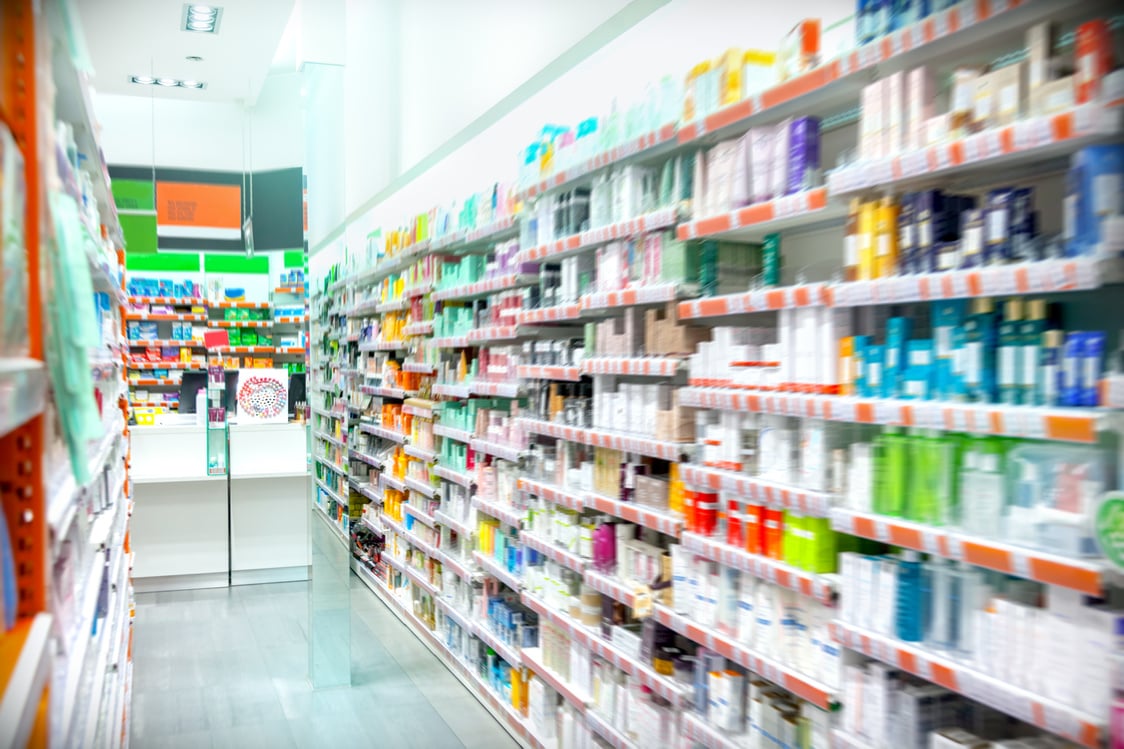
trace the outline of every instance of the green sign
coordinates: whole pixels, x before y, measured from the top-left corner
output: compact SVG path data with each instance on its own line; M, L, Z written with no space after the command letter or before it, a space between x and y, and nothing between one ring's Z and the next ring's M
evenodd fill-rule
M1095 528L1097 539L1103 553L1118 567L1124 568L1124 492L1114 491L1105 494L1096 516Z

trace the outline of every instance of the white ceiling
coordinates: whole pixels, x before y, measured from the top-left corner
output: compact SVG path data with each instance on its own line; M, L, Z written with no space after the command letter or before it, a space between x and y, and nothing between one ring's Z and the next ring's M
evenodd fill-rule
M215 0L206 4L223 8L218 34L185 32L180 28L185 3L174 0L76 0L95 73L93 83L98 92L149 97L154 93L159 97L208 102L255 101L267 75L294 7L295 0ZM206 81L207 87L202 91L139 85L128 82L131 75L150 75ZM203 58L203 62L190 62L184 58L195 55Z

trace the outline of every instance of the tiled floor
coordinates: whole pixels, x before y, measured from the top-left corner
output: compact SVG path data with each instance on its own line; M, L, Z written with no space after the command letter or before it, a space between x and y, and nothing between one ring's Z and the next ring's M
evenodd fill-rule
M134 646L134 679L132 745L138 749L228 749L345 746L430 749L508 749L518 745L453 676L358 579L352 576L352 686L314 691L307 680L307 583L243 586L230 589L138 594Z

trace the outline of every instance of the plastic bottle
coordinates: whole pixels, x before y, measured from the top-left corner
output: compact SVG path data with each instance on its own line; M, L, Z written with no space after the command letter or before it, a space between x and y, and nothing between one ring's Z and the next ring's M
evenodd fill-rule
M898 564L895 627L897 639L907 642L921 642L924 638L923 624L927 614L927 603L924 598L922 584L924 573L918 552L910 550L904 552L901 560Z

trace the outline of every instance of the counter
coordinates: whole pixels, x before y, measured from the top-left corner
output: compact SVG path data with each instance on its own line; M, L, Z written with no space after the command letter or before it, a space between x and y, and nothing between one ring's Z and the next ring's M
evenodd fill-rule
M135 506L131 527L131 548L135 552L134 581L137 591L144 591L225 586L229 583L244 584L307 579L309 562L308 515L310 484L306 424L230 424L230 478L207 476L204 426L182 424L132 427L131 473Z

